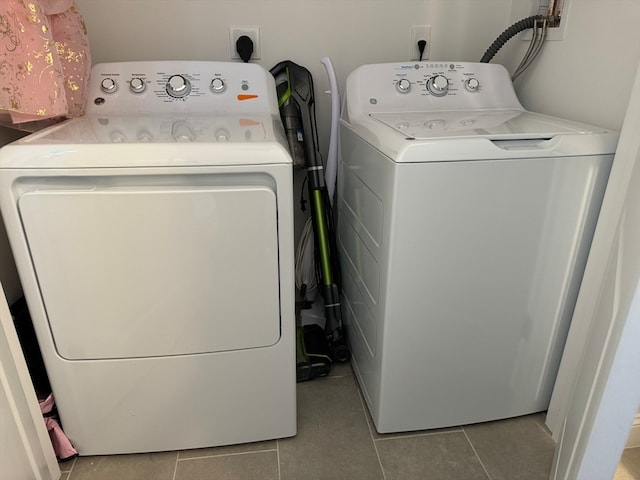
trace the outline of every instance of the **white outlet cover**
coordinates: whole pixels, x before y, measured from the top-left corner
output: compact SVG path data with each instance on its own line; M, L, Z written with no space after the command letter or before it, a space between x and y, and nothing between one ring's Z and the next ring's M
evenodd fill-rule
M411 27L410 50L410 54L409 61L419 61L419 51L417 46L417 42L422 39L426 40L427 42L422 59L424 61L429 59L431 46L431 25L415 25Z
M230 58L232 60L241 60L241 59L236 50L236 43L237 39L244 35L248 36L253 42L254 50L251 57L251 60L257 60L261 59L260 30L258 26L229 26L229 36Z

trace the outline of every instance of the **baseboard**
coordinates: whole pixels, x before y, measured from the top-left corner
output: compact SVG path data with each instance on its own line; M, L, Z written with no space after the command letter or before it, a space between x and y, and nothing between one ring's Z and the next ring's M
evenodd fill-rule
M640 412L634 419L630 433L628 438L627 443L625 448L631 448L640 447Z

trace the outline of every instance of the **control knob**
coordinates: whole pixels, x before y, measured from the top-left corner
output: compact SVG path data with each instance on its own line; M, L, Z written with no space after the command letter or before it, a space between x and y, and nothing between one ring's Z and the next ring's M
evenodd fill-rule
M216 77L211 81L210 88L211 89L213 93L222 93L226 89L226 85L224 81L220 78Z
M100 87L103 92L109 94L115 93L117 89L117 84L115 80L111 78L104 78L101 82Z
M176 98L181 98L185 97L190 93L191 89L191 84L188 79L181 75L172 75L168 80L166 86L166 90L169 95Z
M430 93L435 96L439 97L444 96L448 93L449 85L448 80L445 76L441 75L435 75L427 80L427 88Z
M409 92L411 88L411 84L409 80L405 78L402 78L396 82L396 86L397 90L401 93L407 93Z
M480 84L480 83L477 79L472 77L472 78L467 79L465 82L465 87L468 91L473 92L477 92L479 88Z
M135 77L130 80L129 87L130 85L130 90L134 93L141 93L145 91L146 85L144 79L137 77Z

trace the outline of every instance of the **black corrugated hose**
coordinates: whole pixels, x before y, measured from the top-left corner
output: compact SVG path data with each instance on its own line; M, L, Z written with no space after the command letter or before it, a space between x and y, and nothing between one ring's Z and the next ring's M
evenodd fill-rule
M515 23L505 30L491 45L487 50L480 61L482 63L489 63L491 60L497 53L512 37L521 32L528 29L534 28L536 20L543 20L545 17L541 15L535 15L523 19Z

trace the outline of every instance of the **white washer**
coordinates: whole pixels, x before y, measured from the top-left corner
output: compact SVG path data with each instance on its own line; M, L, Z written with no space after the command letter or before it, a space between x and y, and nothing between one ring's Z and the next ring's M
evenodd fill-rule
M357 69L348 76L341 123L342 160L339 172L338 207L338 240L342 265L345 331L352 351L352 362L378 432L408 431L474 423L542 411L547 409L617 141L617 133L529 112L520 105L506 70L496 64L428 63L366 65Z
M249 442L291 436L296 433L292 164L281 127L272 75L257 65L215 62L133 62L95 65L92 74L87 115L33 134L0 150L0 204L63 426L81 455L109 454L183 449Z

